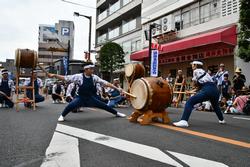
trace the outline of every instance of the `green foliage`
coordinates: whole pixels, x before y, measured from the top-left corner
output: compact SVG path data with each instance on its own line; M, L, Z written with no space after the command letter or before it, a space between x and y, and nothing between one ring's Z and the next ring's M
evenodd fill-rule
M101 71L105 72L109 72L112 77L113 71L123 68L123 63L125 63L124 56L124 52L122 48L119 44L112 42L108 42L101 48L100 53L100 59Z
M238 56L245 61L248 62L250 61L250 16L250 10L249 6L250 4L249 0L241 0L240 3L241 3L240 10L240 14L239 25L240 23L239 33L238 38L239 36L238 43L238 47L239 45L238 52Z

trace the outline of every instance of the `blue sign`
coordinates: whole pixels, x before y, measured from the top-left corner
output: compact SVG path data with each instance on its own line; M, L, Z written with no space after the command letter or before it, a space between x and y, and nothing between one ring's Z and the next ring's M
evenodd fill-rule
M67 75L68 67L68 61L67 57L63 57L63 59L64 71L65 75Z
M159 76L158 75L158 57L159 53L158 50L152 50L151 55L151 65L150 72L150 76L155 77Z
M61 34L64 36L69 36L70 34L70 28L66 27L62 27L61 30Z

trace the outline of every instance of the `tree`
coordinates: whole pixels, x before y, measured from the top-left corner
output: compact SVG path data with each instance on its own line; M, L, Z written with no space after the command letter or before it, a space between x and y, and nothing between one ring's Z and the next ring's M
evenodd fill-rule
M245 61L248 62L250 61L250 16L250 10L249 6L250 4L249 0L241 0L240 3L241 3L240 10L240 17L239 22L240 26L239 30L238 49L238 56Z
M125 63L124 56L125 55L123 50L121 46L119 44L112 42L108 42L101 48L100 53L100 63L101 67L100 67L102 72L109 72L111 80L112 80L113 73L114 71L122 68L123 67L123 63Z

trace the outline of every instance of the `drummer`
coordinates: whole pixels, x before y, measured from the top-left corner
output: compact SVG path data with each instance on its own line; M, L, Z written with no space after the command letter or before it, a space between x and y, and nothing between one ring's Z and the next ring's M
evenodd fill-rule
M96 98L96 89L95 87L96 83L100 83L109 87L122 91L122 89L116 87L112 84L102 79L96 75L92 74L94 73L94 67L93 63L89 62L87 62L87 63L83 65L83 73L73 75L69 75L65 76L54 74L49 73L48 76L50 77L54 77L58 79L63 80L79 83L78 96L71 101L66 107L59 118L58 117L58 121L64 121L65 116L71 111L77 108L82 107L95 107L103 109L117 116L118 117L126 117L126 115L117 111L106 104L102 102Z
M40 95L40 92L42 92L41 90L43 86L42 80L41 79L37 77L37 71L35 70L33 70L34 76L35 97L35 103L43 102L45 99L44 97ZM32 91L30 90L31 89L27 90L26 94L28 98L33 99ZM26 80L24 84L26 86L32 86L32 84L30 80L31 79L27 80ZM27 107L31 107L31 103L25 103L26 108Z
M1 90L0 97L0 103L4 103L6 107L11 108L13 108L14 104L12 100L13 96L13 93L15 89L13 80L9 79L8 76L8 70L4 69L1 72L3 78L1 79L0 77L0 92Z
M203 63L199 61L194 61L190 64L192 65L193 73L193 77L192 79L199 88L200 89L195 89L189 92L190 93L198 91L194 96L190 97L186 103L182 117L180 121L172 123L176 126L181 127L187 127L189 126L188 121L195 104L201 103L204 101L208 101L209 99L215 112L219 120L220 125L221 124L225 124L225 120L224 119L218 103L220 94L219 91L213 81L212 77L207 73L203 70Z

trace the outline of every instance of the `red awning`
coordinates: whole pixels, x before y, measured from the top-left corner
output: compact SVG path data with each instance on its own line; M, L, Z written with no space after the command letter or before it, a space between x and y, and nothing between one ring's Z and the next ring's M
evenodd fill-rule
M198 47L210 44L220 43L224 43L233 46L231 45L235 46L237 42L236 30L236 26L233 26L221 29L215 31L202 34L191 37L189 37L176 41L161 45L162 51L161 49L160 54L168 53L178 51L184 50L196 47ZM130 55L131 60L141 60L148 57L148 48L134 53Z

